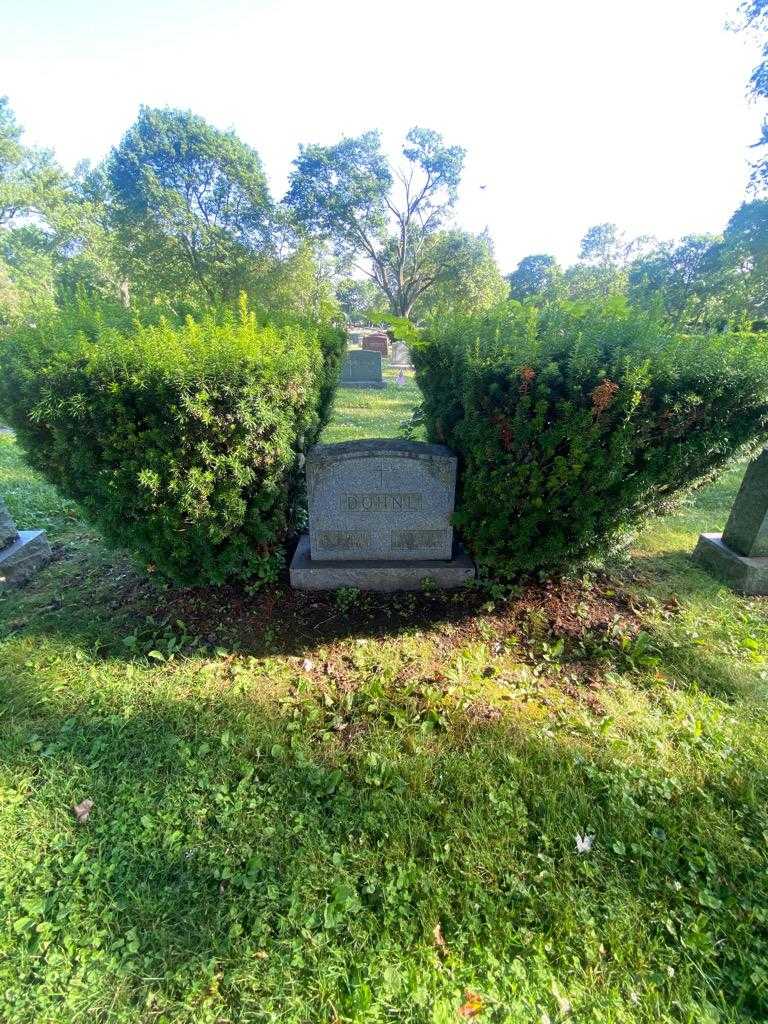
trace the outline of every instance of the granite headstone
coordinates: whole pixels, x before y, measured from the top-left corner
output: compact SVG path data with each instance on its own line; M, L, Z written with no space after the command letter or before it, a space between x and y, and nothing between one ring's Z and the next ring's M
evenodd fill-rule
M700 538L693 556L709 567L735 590L747 594L755 595L768 594L768 447L748 466L723 534L705 533Z
M382 364L381 355L377 352L358 350L348 350L345 355L342 367L340 386L356 388L382 388L386 385L382 377Z
M734 551L745 557L768 557L768 447L748 467L723 534L723 542Z
M419 589L427 577L440 587L460 586L475 576L473 562L461 551L455 551L451 524L456 480L456 457L445 446L383 439L314 446L306 460L309 509L309 534L301 540L291 566L291 584L302 589L332 589L343 585L376 590Z
M317 560L357 560L361 558L412 559L447 559L451 557L453 536L450 518L453 511L456 474L456 457L444 446L405 441L370 440L315 446L307 457L307 483L309 499L309 531L313 558Z
M366 336L363 340L361 346L362 350L377 352L383 357L389 356L389 340L385 334L378 333Z
M19 535L14 522L4 502L0 498L0 552L18 540Z

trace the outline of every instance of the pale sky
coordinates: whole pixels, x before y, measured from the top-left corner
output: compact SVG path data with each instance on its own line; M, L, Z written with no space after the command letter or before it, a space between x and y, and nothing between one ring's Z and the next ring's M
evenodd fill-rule
M382 130L387 150L396 156L403 134L414 125L434 128L469 151L456 221L468 230L490 229L502 271L510 271L524 254L550 252L566 263L575 258L580 237L591 224L613 220L629 233L671 238L694 232L720 231L744 197L754 142L764 111L746 99L746 84L757 53L755 40L726 30L738 0L472 0L209 0L0 0L0 95L7 94L29 141L51 147L65 166L103 157L135 119L140 104L189 108L221 128L232 128L261 154L275 197L281 199L298 143L326 143L373 128Z

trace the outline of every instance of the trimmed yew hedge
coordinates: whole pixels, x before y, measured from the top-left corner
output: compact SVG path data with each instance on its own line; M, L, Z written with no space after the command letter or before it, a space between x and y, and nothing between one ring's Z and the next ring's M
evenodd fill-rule
M75 499L108 541L132 549L144 563L180 584L219 583L231 579L273 579L282 561L300 474L301 453L316 440L330 411L345 340L342 332L328 326L263 324L244 307L237 313L220 309L182 322L136 323L120 308L93 308L80 304L47 324L18 332L0 351L0 411L14 429L31 465L68 496Z
M647 316L632 311L620 300L587 306L558 304L540 311L510 301L481 316L433 324L412 349L430 440L446 443L460 456L460 470L455 523L474 556L494 576L509 578L521 573L558 567L607 550L649 514L667 510L671 499L706 477L768 430L768 336L736 333L672 336Z

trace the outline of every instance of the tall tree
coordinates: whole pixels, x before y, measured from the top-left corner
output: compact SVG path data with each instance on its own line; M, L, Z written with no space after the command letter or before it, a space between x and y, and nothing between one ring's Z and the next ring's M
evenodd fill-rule
M410 316L417 302L442 283L455 276L457 263L463 256L444 234L456 199L465 155L462 147L445 145L439 133L417 127L408 132L402 151L405 166L393 170L382 152L379 133L371 132L327 146L302 146L295 162L285 203L310 232L332 245L337 256L366 275L379 287L395 316Z
M604 269L622 266L625 261L627 248L624 237L615 224L609 223L602 223L590 227L581 240L579 258L581 262Z
M108 241L99 220L97 205L84 189L85 175L80 171L68 176L56 163L51 152L25 145L22 132L6 99L0 98L0 296L0 325L6 327L26 318L39 316L76 289L117 292L117 273L111 260Z
M625 293L627 288L627 267L632 258L636 258L652 243L651 239L644 237L628 240L615 224L601 223L588 229L581 241L578 261L567 269L563 277L563 284L566 292L572 299L583 300Z
M189 111L141 107L138 119L107 160L102 176L112 224L118 236L123 269L134 287L145 295L172 295L209 300L231 300L242 291L251 291L254 279L271 270L280 248L280 218L269 192L259 155L230 132L220 131Z
M368 318L371 311L381 309L386 305L386 301L380 289L369 279L357 279L347 278L340 281L336 289L336 297L344 314L350 322L358 322Z
M46 217L62 203L66 177L54 161L51 152L25 145L22 140L22 130L18 123L6 97L0 97L0 228L10 228L21 218L35 216Z
M765 322L768 317L768 199L757 199L743 204L735 211L725 229L719 255L723 284L725 313L730 317L744 316L753 321Z
M701 329L722 315L719 299L723 284L722 266L719 253L720 239L707 235L690 235L677 242L663 242L631 264L628 275L628 295L633 304L658 311L674 326L681 329Z
M522 301L544 294L552 283L554 278L560 273L555 257L546 254L526 255L518 264L516 270L507 276L510 297Z
M431 243L433 265L441 268L433 283L415 302L409 315L417 322L448 312L466 314L478 313L506 299L508 288L495 260L491 241L486 233L476 234L457 229L436 232Z
M741 27L761 31L768 29L768 0L741 0L739 7L739 12L742 18ZM768 41L763 46L760 61L753 71L749 83L750 92L757 97L768 98Z

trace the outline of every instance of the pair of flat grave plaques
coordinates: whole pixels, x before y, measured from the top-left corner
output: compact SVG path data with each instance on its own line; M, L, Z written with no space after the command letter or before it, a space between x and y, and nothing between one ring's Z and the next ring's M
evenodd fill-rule
M422 589L425 579L442 588L461 586L474 576L474 564L461 550L455 552L451 516L453 512L456 477L456 458L445 446L395 440L371 440L316 446L309 452L306 465L309 508L309 534L302 537L291 565L291 584L301 589L333 589L344 586L383 591Z

